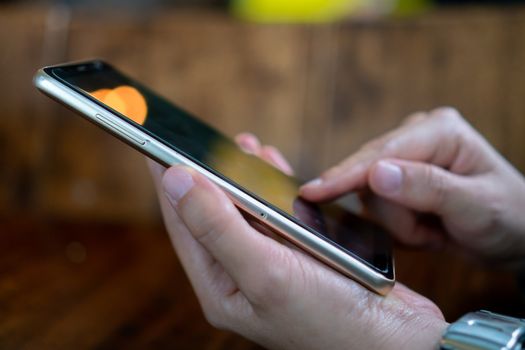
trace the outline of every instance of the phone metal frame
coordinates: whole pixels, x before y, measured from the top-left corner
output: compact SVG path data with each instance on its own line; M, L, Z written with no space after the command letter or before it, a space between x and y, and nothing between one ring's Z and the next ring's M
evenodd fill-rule
M395 283L395 273L394 264L392 260L392 280L331 244L312 233L236 187L230 183L200 166L124 120L108 109L104 108L46 73L44 69L55 68L71 65L71 63L43 67L36 74L33 81L35 86L42 92L58 102L77 112L91 122L102 128L142 153L166 166L182 164L191 168L205 176L225 191L236 206L318 259L346 276L352 278L371 290L381 295L386 295L392 288ZM137 143L137 138L143 141ZM100 120L101 115L105 120Z

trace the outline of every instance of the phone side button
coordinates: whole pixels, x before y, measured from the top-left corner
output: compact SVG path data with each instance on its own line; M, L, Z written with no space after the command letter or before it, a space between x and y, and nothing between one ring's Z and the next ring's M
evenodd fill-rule
M97 120L98 120L111 129L115 131L118 135L122 136L131 141L139 145L146 145L146 140L135 134L130 130L122 126L117 124L108 118L100 114L96 114L95 116Z

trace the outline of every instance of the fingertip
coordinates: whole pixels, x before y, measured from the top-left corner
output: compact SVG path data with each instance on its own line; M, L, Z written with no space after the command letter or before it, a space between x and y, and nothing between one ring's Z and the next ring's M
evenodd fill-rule
M162 179L162 185L166 197L174 209L178 209L178 206L183 204L186 205L185 197L191 192L191 196L194 197L193 193L200 193L199 198L205 198L200 194L204 194L208 201L217 205L220 203L228 203L232 204L230 200L221 189L210 180L195 170L186 166L180 165L176 165L166 170Z
M300 188L300 193L303 195L308 197L318 192L322 186L322 182L323 182L321 178L315 178L302 185Z
M320 176L311 180L300 187L300 195L304 198L310 201L315 202L320 202L325 201L332 200L338 197L347 192L344 187L345 183L344 181L335 181L332 178L326 177L327 172L325 172Z
M238 134L237 134L235 138L252 138L258 140L258 139L253 133L249 132L242 132Z
M299 194L302 198L310 200L311 194L309 189L303 185L299 189Z
M167 197L172 206L176 207L182 198L192 189L195 184L194 174L192 170L184 166L177 165L171 167L165 171L162 180L162 186Z
M301 193L306 198L323 198L327 196L327 192L330 188L339 183L338 178L340 174L340 166L335 166L326 170L319 176L309 181L302 185L300 189Z
M323 187L323 181L321 178L317 178L310 181L303 185L299 188L299 192L300 196L307 200L315 202L319 201L324 200L326 196L326 192Z
M302 188L307 189L318 189L323 185L323 181L322 178L316 178L312 180L311 180L302 186Z
M235 141L238 145L244 152L254 154L258 154L261 148L261 144L259 140L254 134L250 133L240 133L235 137Z
M274 166L286 174L291 176L294 172L291 166L282 154L276 147L272 146L264 146L261 151L260 156Z

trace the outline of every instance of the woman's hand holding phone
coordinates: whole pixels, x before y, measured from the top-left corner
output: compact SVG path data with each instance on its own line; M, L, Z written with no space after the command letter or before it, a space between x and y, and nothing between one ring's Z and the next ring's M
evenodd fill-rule
M439 310L434 304L398 283L386 298L374 294L292 247L285 246L255 231L238 212L225 195L206 179L184 168L176 167L169 169L161 180L163 169L155 165L153 169L167 226L177 251L195 289L207 317L214 326L235 331L259 343L272 348L393 348L415 349L434 348L446 324ZM358 189L371 188L372 196L366 196L368 207L402 242L414 245L439 247L448 242L461 247L479 257L509 261L521 260L525 254L525 219L521 213L525 203L525 182L522 176L477 133L453 108L441 108L428 113L415 113L401 127L370 142L359 151L302 188L302 196L313 201L329 200ZM245 151L255 154L291 175L292 169L276 148L261 145L253 135L244 134L237 137L237 142Z
M452 243L475 257L509 263L522 261L525 254L525 217L522 212L525 207L525 182L522 175L510 164L452 108L442 108L426 113L414 113L398 128L369 142L358 151L302 188L302 196L313 201L324 201L361 188L371 188L374 195L368 197L368 209L402 242L413 245L440 247L445 243Z
M282 244L256 231L239 212L224 193L204 177L185 167L176 166L167 170L150 160L151 169L158 192L165 223L178 256L195 290L207 320L216 327L234 331L268 348L291 349L392 349L434 349L446 324L440 311L433 303L398 283L387 297L381 297L331 269L299 250ZM255 154L275 165L285 172L291 173L291 169L280 153L271 147L261 146L253 136L245 134L238 137L237 141L244 150Z

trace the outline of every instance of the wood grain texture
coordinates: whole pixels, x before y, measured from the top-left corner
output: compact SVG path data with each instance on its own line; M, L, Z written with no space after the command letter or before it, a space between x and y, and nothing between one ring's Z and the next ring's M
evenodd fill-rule
M217 14L168 13L140 20L124 17L94 19L89 15L74 14L67 35L67 49L62 60L75 60L90 57L102 57L155 88L159 92L231 136L246 129L254 132L266 143L277 145L290 160L302 178L309 178L355 151L365 142L398 125L408 113L444 105L454 105L520 170L525 169L525 156L522 151L519 134L525 126L522 116L525 111L522 59L525 55L521 39L525 28L522 11L443 12L411 20L388 20L312 26L258 25L239 23ZM105 220L157 220L151 186L140 155L101 132L91 127L68 111L56 108L52 102L38 97L38 106L54 113L41 118L53 121L40 127L45 153L29 152L47 160L38 167L44 180L36 184L36 202L32 206L46 215L81 217L90 216ZM202 18L196 26L195 16Z
M2 46L0 53L0 71L2 75L2 84L0 98L2 115L0 122L0 212L13 212L32 208L31 200L35 190L33 172L38 165L42 154L39 141L42 135L39 128L41 118L35 105L35 95L30 86L33 71L29 67L37 67L41 62L41 57L43 50L45 19L41 12L35 9L30 9L19 11L13 8L7 8L0 12L0 42Z
M142 156L85 121L34 91L30 84L32 73L43 64L101 56L231 136L247 129L282 149L303 178L310 178L359 148L364 142L398 125L409 112L454 104L520 171L525 171L525 154L522 135L525 131L525 9L496 10L478 9L440 11L409 19L356 20L330 25L257 25L238 22L222 14L206 12L164 12L135 17L123 13L107 16L56 9L1 5L0 10L0 56L2 116L0 120L0 315L0 348L157 348L250 349L258 347L233 335L214 330L205 323L196 300L162 228L156 200ZM466 311L482 308L523 316L525 308L512 273L476 265L454 255L413 251L397 248L397 279L436 302L450 322Z
M457 107L472 124L522 171L525 164L523 147L510 141L508 135L516 129L520 130L525 109L523 100L516 97L524 94L522 79L525 74L520 64L524 48L523 41L517 34L525 30L525 23L519 15L504 12L498 14L469 12L464 14L450 13L432 16L411 21L392 21L379 24L355 23L342 25L338 36L339 44L339 57L335 73L338 77L333 102L331 119L326 126L331 129L329 146L323 158L332 163L344 157L375 135L380 134L398 125L405 116L412 112L444 105Z

